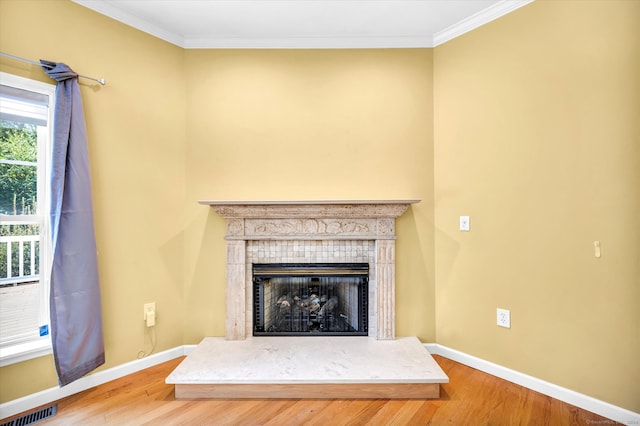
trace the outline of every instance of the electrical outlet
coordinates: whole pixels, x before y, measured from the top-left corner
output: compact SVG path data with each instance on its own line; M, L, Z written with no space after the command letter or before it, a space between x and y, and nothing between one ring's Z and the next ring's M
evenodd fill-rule
M498 308L497 311L497 325L502 327L509 328L510 328L510 311L505 309L502 309Z
M145 320L146 324L147 327L151 327L155 325L156 311L156 306L155 302L151 302L143 305L144 314L143 319Z

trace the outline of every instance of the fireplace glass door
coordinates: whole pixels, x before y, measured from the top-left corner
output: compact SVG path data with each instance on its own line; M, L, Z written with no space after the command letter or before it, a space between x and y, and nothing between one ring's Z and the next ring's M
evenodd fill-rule
M369 265L365 263L315 263L313 264L253 264L253 271L253 336L308 335L367 335Z

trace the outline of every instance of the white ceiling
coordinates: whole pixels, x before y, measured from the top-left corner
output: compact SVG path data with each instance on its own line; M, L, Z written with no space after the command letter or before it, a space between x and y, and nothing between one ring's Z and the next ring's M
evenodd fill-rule
M534 0L72 0L79 4L183 48L389 48L434 47L504 15L529 3Z

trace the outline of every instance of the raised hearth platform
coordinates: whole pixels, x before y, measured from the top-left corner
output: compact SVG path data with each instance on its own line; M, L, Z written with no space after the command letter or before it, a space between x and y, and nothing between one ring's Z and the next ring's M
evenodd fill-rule
M449 379L417 338L409 337L390 340L379 340L369 337L254 337L243 340L227 340L221 337L206 337L167 378L166 383L175 385L175 397L181 399L251 398L337 398L344 399L367 398L402 399L423 399L440 397L440 383L448 383Z

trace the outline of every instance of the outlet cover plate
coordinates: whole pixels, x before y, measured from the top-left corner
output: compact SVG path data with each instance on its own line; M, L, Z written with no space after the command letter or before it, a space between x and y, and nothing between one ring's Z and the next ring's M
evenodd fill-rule
M497 308L497 325L506 328L510 328L510 311L505 309Z
M156 308L156 306L155 302L150 302L152 303L147 303L143 305L144 314L143 315L143 320L145 320L146 322L147 317L147 313L151 312L155 312Z

